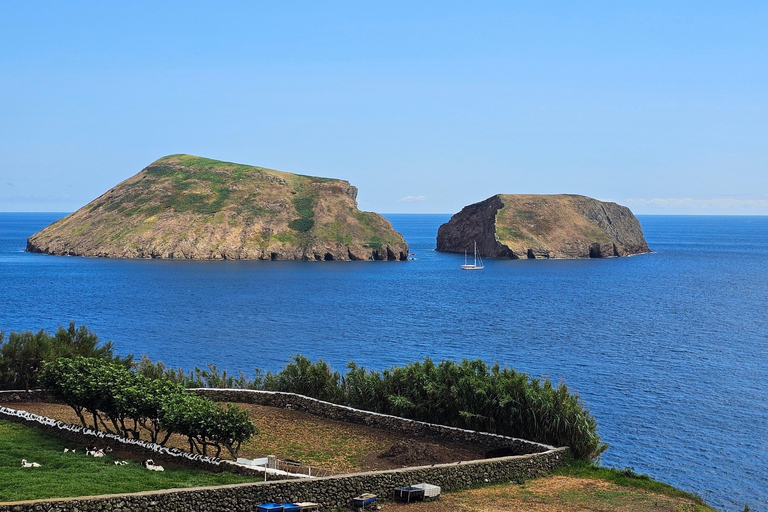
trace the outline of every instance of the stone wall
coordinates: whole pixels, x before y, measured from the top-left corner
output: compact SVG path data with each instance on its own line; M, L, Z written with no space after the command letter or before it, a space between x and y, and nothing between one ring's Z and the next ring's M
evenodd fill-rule
M364 492L371 492L383 498L391 497L394 488L423 482L441 486L444 492L487 483L514 482L547 474L563 463L567 453L566 447L541 453L441 465L345 475L306 480L297 480L243 484L205 488L159 491L88 498L45 500L0 504L0 512L35 512L39 511L72 512L254 512L259 503L273 502L315 501L325 509L349 506L352 498Z
M383 498L391 497L394 488L419 483L439 485L444 492L487 483L514 482L547 474L564 463L569 450L514 438L437 425L354 409L290 393L244 390L197 389L193 391L217 401L248 403L299 410L324 417L454 443L468 443L488 449L509 448L510 452L519 454L505 457L384 471L331 476L322 478L272 481L204 488L167 490L86 498L43 500L0 504L0 512L111 512L214 512L255 511L258 504L272 502L315 501L326 509L348 506L352 498L364 492L371 492ZM138 441L125 439L73 425L67 425L52 419L0 406L0 417L46 430L57 436L88 444L84 439L121 443L120 449L149 454L154 459L167 460L215 471L239 469L236 465L211 457L199 456ZM0 392L0 403L43 400L44 393Z
M452 443L468 444L488 451L501 448L507 448L509 454L519 455L544 452L554 449L554 447L517 438L416 421L394 416L370 412L339 405L292 393L255 390L198 388L189 390L218 402L250 403L267 406L298 410L327 418L346 422L366 425L375 428Z
M66 423L50 418L25 411L4 406L0 406L0 418L12 422L27 425L46 432L54 436L87 446L93 445L102 448L108 446L115 450L127 452L142 458L151 458L157 462L164 461L212 472L219 472L226 471L239 474L263 477L264 471L259 469L244 467L216 457L192 454L177 448L168 448L148 441L132 439L76 425Z
M33 390L29 391L17 390L11 390L9 391L0 391L0 403L36 402L48 402L59 403L59 401L51 396L47 391L41 390Z

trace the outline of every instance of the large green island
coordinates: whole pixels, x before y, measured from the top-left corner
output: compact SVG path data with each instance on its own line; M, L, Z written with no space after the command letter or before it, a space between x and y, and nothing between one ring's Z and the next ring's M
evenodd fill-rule
M402 235L381 215L357 210L357 188L343 180L306 176L269 169L220 161L188 155L171 155L157 160L135 175L119 184L77 211L43 229L27 240L27 251L48 254L132 258L303 260L408 260L408 247Z

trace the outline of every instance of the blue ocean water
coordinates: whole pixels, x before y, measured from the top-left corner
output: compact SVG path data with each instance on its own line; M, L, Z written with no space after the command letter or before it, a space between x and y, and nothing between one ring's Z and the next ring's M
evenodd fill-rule
M227 370L280 369L294 353L324 359L342 371L350 359L375 370L428 357L435 359L481 358L556 381L563 380L582 397L598 421L602 439L612 445L602 458L604 465L633 469L703 496L711 504L724 510L768 509L768 217L639 217L653 254L606 260L556 260L487 261L482 272L460 272L463 256L433 252L437 228L449 215L387 215L397 229L404 234L417 260L406 262L276 262L125 260L48 256L24 253L26 238L64 214L0 214L0 327L7 331L51 329L74 320L115 343L119 353L146 354L171 366L188 369L211 362Z

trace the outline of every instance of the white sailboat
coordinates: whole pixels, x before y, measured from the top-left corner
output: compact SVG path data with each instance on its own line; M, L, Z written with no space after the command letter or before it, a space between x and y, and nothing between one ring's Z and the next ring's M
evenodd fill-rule
M467 254L465 249L465 263L460 267L464 270L480 270L484 268L481 256L480 259L480 263L478 266L478 258L476 240L474 246L474 264L467 264Z

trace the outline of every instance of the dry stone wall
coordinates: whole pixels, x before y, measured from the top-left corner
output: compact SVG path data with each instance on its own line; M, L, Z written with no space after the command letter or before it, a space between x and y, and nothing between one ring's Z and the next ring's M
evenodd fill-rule
M490 483L516 482L550 473L565 462L569 450L508 437L425 423L359 410L289 393L244 390L196 389L197 393L218 401L249 403L300 410L325 417L449 442L470 443L489 449L508 448L509 452L520 454L497 458L375 472L360 473L319 478L271 481L204 488L169 490L96 497L30 501L0 504L0 512L240 512L253 512L260 503L307 501L317 502L325 509L334 509L350 505L351 499L364 492L371 492L383 498L391 497L394 488L419 483L429 483L450 491ZM119 448L146 453L147 446L122 438L72 425L67 425L48 418L0 405L0 418L31 425L48 431L55 435L79 442L108 439L112 442L127 442ZM174 462L215 471L234 464L210 457L195 456L171 449L156 450L150 446L152 458L172 457ZM42 392L0 392L0 403L43 400L48 398Z
M218 402L250 403L267 406L298 410L327 418L346 422L366 425L375 428L452 443L467 444L483 448L488 451L501 448L507 448L509 454L517 455L546 452L555 447L517 438L416 421L394 416L370 412L339 405L292 393L251 390L198 388L189 390Z
M441 486L444 492L487 483L515 482L549 473L563 463L568 449L562 448L541 453L434 466L335 476L315 479L252 483L206 488L160 491L87 498L36 501L0 504L0 512L190 512L254 512L258 504L269 502L315 501L325 509L333 509L350 505L351 499L364 492L371 492L383 498L391 497L394 488L423 482Z

